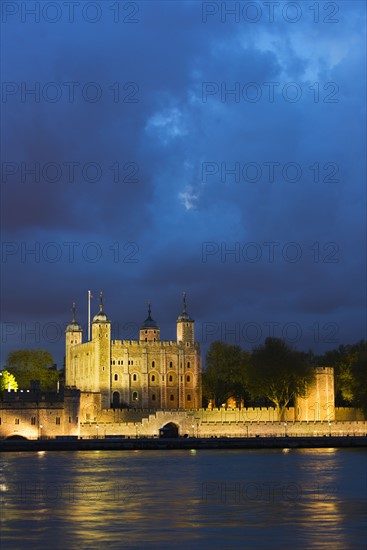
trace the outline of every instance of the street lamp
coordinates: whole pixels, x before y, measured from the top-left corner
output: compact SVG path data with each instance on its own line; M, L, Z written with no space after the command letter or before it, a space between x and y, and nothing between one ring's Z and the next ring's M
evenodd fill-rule
M42 439L42 431L43 425L42 424L39 426L40 430L40 434L39 439Z
M329 429L329 438L331 435L331 424L330 419L328 423Z
M284 434L286 438L287 435L287 422L284 422Z
M248 439L249 435L249 428L247 424L246 426L246 436Z
M98 440L98 435L99 431L98 433L99 427L100 426L96 425L96 430L97 438Z
M195 430L194 432L195 427L193 423L192 426L192 437L195 437Z

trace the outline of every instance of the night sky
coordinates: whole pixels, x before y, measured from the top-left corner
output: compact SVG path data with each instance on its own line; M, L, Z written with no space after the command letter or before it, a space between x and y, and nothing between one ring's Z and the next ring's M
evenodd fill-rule
M21 348L48 348L61 368L64 354L64 328L71 318L72 301L76 301L78 321L87 329L87 290L93 291L92 315L98 310L99 292L104 291L104 310L111 320L114 339L137 338L139 324L147 317L147 301L152 301L152 316L160 325L162 339L174 339L184 290L189 314L196 320L196 337L205 352L212 341L221 340L249 349L262 343L267 336L279 336L300 350L324 351L365 338L365 46L365 3L361 1L323 2L214 2L184 1L106 2L2 2L2 183L2 260L1 264L2 366L9 351Z

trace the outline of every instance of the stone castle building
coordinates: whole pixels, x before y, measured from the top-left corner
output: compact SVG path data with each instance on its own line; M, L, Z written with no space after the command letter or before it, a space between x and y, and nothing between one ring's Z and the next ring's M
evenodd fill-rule
M65 388L53 395L38 391L5 392L0 401L0 438L21 436L31 439L53 437L110 437L118 435L122 437L158 436L163 429L174 426L178 435L203 436L232 436L319 435L365 433L367 424L362 412L355 409L335 409L334 374L332 367L316 367L315 380L304 398L297 397L293 407L287 408L285 418L280 421L274 407L259 408L237 407L235 402L212 410L202 408L200 345L194 339L194 322L187 311L184 293L182 310L177 319L177 341L161 341L159 325L153 320L150 304L147 317L140 327L138 340L111 340L111 322L104 311L101 293L99 311L91 322L91 338L83 343L83 331L76 319L74 304L72 322L66 327Z
M92 323L91 340L83 343L81 326L76 321L74 304L72 321L66 328L65 387L75 387L82 392L100 392L102 408L175 409L196 409L201 407L201 364L200 345L194 339L194 321L186 311L186 297L184 293L182 310L177 320L177 341L162 341L160 337L160 328L151 315L151 308L149 303L148 315L140 328L139 340L111 340L111 323L104 311L101 292L99 312L94 316Z

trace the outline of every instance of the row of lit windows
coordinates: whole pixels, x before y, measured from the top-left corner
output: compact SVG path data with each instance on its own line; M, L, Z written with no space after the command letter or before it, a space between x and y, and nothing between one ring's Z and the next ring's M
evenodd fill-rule
M56 417L55 420L56 425L60 425L61 423L61 419L60 417ZM36 417L31 417L31 425L36 425ZM15 418L14 421L15 425L19 425L20 424L20 420L19 418ZM72 417L69 417L69 423L72 423ZM1 417L0 419L0 425L1 423ZM78 422L78 419L76 419L76 422Z
M138 394L137 392L133 392L132 396L132 400L134 401L138 401ZM170 401L174 401L175 399L175 397L172 393L169 398ZM151 396L151 400L154 401L156 400L156 394L152 394ZM191 401L191 395L189 394L187 394L187 398L186 396L187 401Z
M151 382L155 382L156 380L156 379L155 375L151 375L150 378ZM188 375L186 377L186 382L191 382L191 377L192 376ZM118 381L118 378L119 380L118 374L114 374L114 381ZM171 375L168 376L168 381L171 382L173 381L173 376ZM134 382L135 381L137 380L137 376L135 373L132 378ZM164 380L164 376L162 376L162 381ZM182 380L182 375L181 377L181 382Z
M123 365L123 360L112 360L111 363L113 365ZM186 365L189 370L191 367L190 361L189 360ZM132 365L134 364L133 360L128 360L128 365ZM151 363L151 367L154 368L155 368L155 363L154 359ZM169 363L169 368L173 368L173 363L171 360Z

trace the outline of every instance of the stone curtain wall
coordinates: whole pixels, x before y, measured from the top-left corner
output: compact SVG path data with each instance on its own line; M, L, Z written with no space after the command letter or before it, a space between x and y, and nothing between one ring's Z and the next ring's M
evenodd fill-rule
M287 409L286 421L278 422L274 408L215 409L177 410L164 411L113 409L101 409L101 393L82 393L79 398L79 391L65 392L64 398L58 397L54 399L34 401L31 395L21 403L16 392L8 397L8 401L0 402L0 438L19 435L32 439L40 437L53 437L63 435L74 435L82 437L104 437L110 435L123 435L127 437L158 436L161 428L170 423L177 425L181 436L198 437L224 436L233 437L320 435L367 435L367 423L361 410L346 408L335 408L335 420L329 419L310 421L294 421L294 408Z
M159 436L159 430L169 423L177 424L180 436L186 435L190 437L224 437L289 436L367 435L367 420L336 421L332 420L308 422L294 422L294 409L287 409L287 420L282 422L273 419L275 409L258 409L210 410L202 409L191 411L123 411L103 411L97 422L89 423L81 423L80 432L81 437L101 437L116 435L128 437ZM347 416L345 409L342 415ZM355 416L354 412L350 415Z

